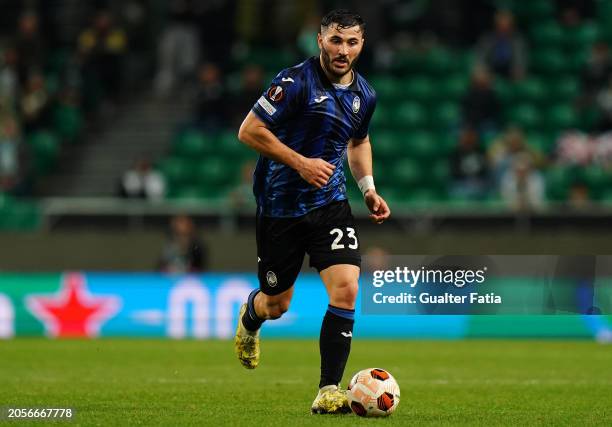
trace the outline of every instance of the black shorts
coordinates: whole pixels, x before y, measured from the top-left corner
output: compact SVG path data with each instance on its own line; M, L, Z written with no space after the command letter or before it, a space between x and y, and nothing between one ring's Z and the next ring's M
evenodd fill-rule
M357 231L348 201L344 200L332 203L313 210L303 216L287 218L268 217L258 214L256 232L258 259L258 276L260 288L265 295L277 295L292 287L300 270L306 253L310 255L310 266L316 268L319 272L330 266L340 264L349 264L360 266L361 260Z

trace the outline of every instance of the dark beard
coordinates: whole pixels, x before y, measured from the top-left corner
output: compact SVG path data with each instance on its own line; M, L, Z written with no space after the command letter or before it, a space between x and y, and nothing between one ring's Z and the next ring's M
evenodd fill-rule
M355 57L355 59L349 64L345 73L339 73L334 70L331 63L332 61L330 56L323 47L321 49L321 55L324 69L330 74L340 79L341 78L352 71L354 66L358 59L359 55Z

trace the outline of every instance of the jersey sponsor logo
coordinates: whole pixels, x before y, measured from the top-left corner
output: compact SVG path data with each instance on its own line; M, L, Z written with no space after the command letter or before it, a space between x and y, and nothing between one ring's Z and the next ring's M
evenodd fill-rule
M284 97L284 93L282 87L273 85L274 86L271 86L267 93L268 97L271 101L276 102L280 101Z
M289 77L285 77L280 80L283 82L289 82L293 83L294 81L295 80Z
M324 95L323 95L313 99L315 103L320 103L324 101L329 98L328 96Z
M276 108L263 96L261 96L257 102L269 115L273 115L276 111Z
M276 287L278 283L277 277L275 273L272 271L268 271L266 274L266 278L267 284L271 287Z
M359 111L361 102L359 97L357 96L355 96L352 103L352 108L354 113L358 113Z

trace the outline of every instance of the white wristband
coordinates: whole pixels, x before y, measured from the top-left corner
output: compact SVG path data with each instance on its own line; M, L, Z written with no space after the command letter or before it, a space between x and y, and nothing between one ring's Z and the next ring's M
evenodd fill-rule
M371 189L375 191L375 188L373 176L369 175L362 177L357 183L360 190L364 196L367 191Z

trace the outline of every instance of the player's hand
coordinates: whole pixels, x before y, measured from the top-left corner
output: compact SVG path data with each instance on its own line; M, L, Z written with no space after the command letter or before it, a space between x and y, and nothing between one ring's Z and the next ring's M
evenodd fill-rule
M301 162L297 171L304 180L317 188L321 188L326 185L333 173L336 167L324 160L319 158L304 158Z
M380 224L390 217L391 212L385 200L372 189L371 189L366 192L365 197L365 202L367 206L371 213L369 216L372 221L377 224Z

